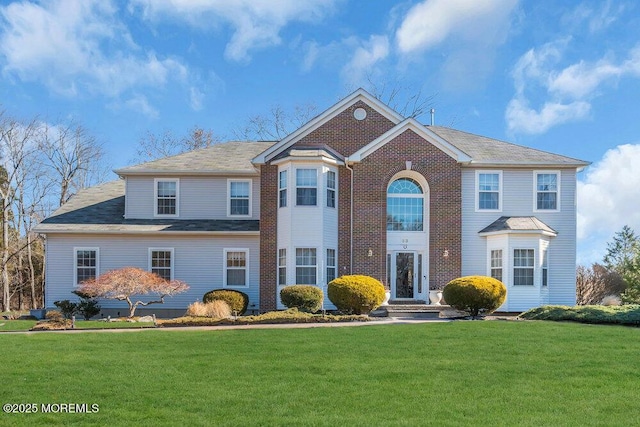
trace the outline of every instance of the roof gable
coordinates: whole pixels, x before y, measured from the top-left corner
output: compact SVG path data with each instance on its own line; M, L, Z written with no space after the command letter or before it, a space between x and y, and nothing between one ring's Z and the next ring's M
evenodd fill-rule
M472 159L467 154L432 131L412 118L408 118L391 129L347 158L347 162L359 162L406 131L411 130L430 143L460 163L469 163Z
M263 164L273 159L285 150L334 118L346 109L358 102L362 101L370 107L395 124L400 123L404 118L399 114L366 91L360 88L331 107L283 139L267 149L253 159L253 164Z

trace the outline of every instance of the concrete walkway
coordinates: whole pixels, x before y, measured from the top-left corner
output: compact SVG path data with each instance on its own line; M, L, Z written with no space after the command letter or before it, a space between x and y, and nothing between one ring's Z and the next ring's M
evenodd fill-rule
M343 327L366 326L400 324L440 323L453 321L450 319L419 319L411 318L391 317L379 320L363 321L341 322L303 323L259 324L231 325L203 326L188 326L148 328L96 329L74 329L58 330L36 331L12 331L0 332L0 335L7 334L30 334L53 333L78 333L136 332L152 330L155 331L209 331L232 330L271 329L302 329L332 327Z

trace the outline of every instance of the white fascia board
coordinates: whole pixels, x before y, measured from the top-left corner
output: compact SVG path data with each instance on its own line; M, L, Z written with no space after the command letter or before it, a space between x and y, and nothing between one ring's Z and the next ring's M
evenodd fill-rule
M408 118L385 133L350 156L347 160L352 163L356 163L361 161L369 155L377 150L407 130L411 130L430 143L451 157L459 163L469 163L472 159L468 155L451 144L430 130L425 126L421 124L413 118Z
M502 235L516 234L519 235L542 235L550 237L556 237L558 233L553 233L543 230L500 230L502 231L483 232L479 232L478 235L484 237Z
M397 124L404 120L402 116L380 101L363 89L360 88L319 115L300 128L266 150L251 161L255 164L264 164L274 157L335 117L345 109L359 101L363 101L393 123Z

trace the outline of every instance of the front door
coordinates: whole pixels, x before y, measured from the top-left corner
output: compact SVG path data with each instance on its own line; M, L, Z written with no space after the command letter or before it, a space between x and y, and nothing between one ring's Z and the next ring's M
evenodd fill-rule
M419 275L418 268L419 263L418 260L417 252L394 252L395 266L395 271L392 270L393 275L392 280L392 299L417 299Z

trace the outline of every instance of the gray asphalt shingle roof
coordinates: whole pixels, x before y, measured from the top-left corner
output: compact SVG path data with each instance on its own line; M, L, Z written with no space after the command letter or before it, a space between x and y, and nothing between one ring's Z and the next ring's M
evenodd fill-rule
M186 220L164 219L124 219L125 197L125 191L124 180L116 180L83 190L73 197L51 216L40 223L36 228L36 232L55 232L106 233L114 232L125 233L172 232L259 232L259 220Z
M119 169L115 171L118 175L157 174L256 174L257 172L251 160L266 149L272 146L275 142L242 142L235 141L215 144L209 147L132 166Z
M481 234L486 233L513 231L537 231L549 233L557 236L557 232L536 217L502 216L491 224L478 232Z
M473 164L483 164L526 165L546 165L569 166L587 166L588 162L564 156L485 137L441 126L427 126L436 134L470 156Z

